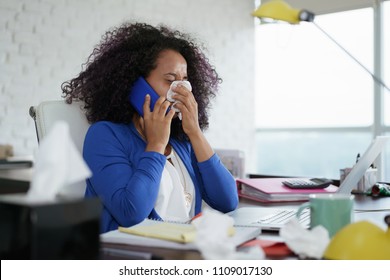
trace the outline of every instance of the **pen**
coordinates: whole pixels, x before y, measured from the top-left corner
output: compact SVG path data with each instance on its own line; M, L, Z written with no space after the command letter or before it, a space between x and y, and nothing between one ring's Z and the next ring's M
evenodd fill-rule
M202 212L199 213L193 217L190 221L190 223L199 217L202 216Z

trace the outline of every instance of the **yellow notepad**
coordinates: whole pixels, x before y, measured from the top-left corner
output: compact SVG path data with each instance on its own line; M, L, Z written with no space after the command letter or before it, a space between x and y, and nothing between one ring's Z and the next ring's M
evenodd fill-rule
M159 221L149 220L145 220L139 224L128 228L120 227L117 229L121 232L148 237L155 238L172 241L183 243L188 243L194 241L196 236L196 229L193 225L189 224L174 223Z

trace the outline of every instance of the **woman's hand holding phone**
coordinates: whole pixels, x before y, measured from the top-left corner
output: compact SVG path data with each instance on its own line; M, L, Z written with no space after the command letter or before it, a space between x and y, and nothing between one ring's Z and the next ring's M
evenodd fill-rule
M168 143L170 135L170 129L171 123L175 113L172 109L167 112L167 110L172 103L166 101L165 97L159 97L154 106L153 112L150 109L150 105L151 99L150 95L146 95L144 105L143 104L144 117L140 119L141 127L144 132L147 144L146 151L155 151L164 154L165 149Z
M175 114L175 110L168 110L172 104L163 97L159 97L152 87L146 81L142 76L134 84L129 95L130 102L140 116L140 125L147 143L146 150L164 153L165 148L168 143L170 134L170 128L172 120ZM205 141L203 134L199 126L198 119L198 105L190 89L190 86L183 85L179 84L173 87L174 95L169 97L175 100L175 107L182 113L182 125L184 131L193 143L201 142ZM208 158L210 153L208 152L206 157L201 156L200 158ZM199 145L204 146L203 143Z
M155 151L163 154L166 146L168 144L170 133L170 125L175 112L166 112L170 105L170 102L165 102L165 97L160 97L155 91L147 82L143 77L139 77L133 85L129 95L129 101L140 116L139 120L143 136L144 136L147 143L146 151Z

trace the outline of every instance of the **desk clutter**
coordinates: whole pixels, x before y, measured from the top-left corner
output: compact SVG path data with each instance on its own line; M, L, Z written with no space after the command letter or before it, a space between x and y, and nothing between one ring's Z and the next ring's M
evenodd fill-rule
M260 225L263 230L274 230L279 229L279 235L283 244L297 257L301 259L333 259L350 260L373 259L390 259L390 213L386 214L389 210L389 204L377 201L390 195L390 187L388 183L379 182L362 192L357 188L352 190L352 195L345 192L341 192L338 187L332 185L323 189L292 189L282 184L286 178L253 178L236 179L238 193L241 198L246 199L258 205L254 207L244 207L236 211L235 218L246 223L254 223ZM376 223L360 218L356 220L355 216L368 217L370 212L384 217L388 229L383 230L375 218ZM304 216L309 218L307 227L300 214L303 209L310 210ZM367 201L365 208L360 201ZM344 183L344 188L353 189ZM269 220L273 221L270 225ZM283 205L279 207L275 205Z
M390 228L385 231L367 221L354 222L344 227L332 237L329 237L327 229L320 225L310 229L303 228L295 217L280 229L280 235L269 240L260 233L260 229L255 227L234 227L234 234L222 226L216 224L214 219L206 219L215 225L211 228L215 231L210 231L210 225L202 223L196 226L191 224L181 224L151 220L147 220L133 227L111 231L100 235L103 249L109 250L111 246L120 244L123 249L127 245L155 248L162 248L179 251L199 251L203 259L282 259L287 258L310 259L356 260L363 259L390 259ZM227 216L219 213L218 219ZM390 224L390 214L387 218L387 223ZM129 252L135 253L130 246Z
M356 190L353 191L353 194L361 195L365 195L375 197L390 197L390 184L385 182L378 182L371 187L364 191Z
M281 229L280 235L286 243L288 247L293 252L301 258L306 259L346 260L390 260L390 214L385 219L388 227L385 231L376 225L368 221L360 221L351 223L343 227L331 239L324 227L320 225L315 227L309 231L301 228L295 219L290 221L285 227Z
M0 170L18 169L21 168L29 168L33 166L33 164L32 160L27 159L23 159L16 157L14 157L13 149L12 145L0 145Z
M243 252L238 252L237 247L242 244L257 237L261 232L260 227L233 227L234 222L232 218L214 210L209 209L205 209L201 216L197 218L188 224L150 220L147 219L139 224L132 227L126 228L121 227L117 230L101 234L100 238L104 245L108 243L134 245L140 245L152 247L165 248L180 250L192 250L199 251L204 259L264 259L264 252L259 248L255 247L250 250Z

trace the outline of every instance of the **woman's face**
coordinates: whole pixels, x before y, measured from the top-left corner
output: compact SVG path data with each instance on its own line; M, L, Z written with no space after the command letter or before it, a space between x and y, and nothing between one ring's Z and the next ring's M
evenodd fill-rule
M160 96L166 96L167 91L169 90L170 86L173 81L180 81L187 80L187 65L186 61L183 56L179 53L173 50L163 50L159 55L156 62L157 66L156 68L152 70L146 80L157 93Z

